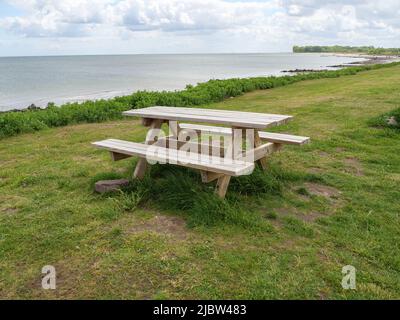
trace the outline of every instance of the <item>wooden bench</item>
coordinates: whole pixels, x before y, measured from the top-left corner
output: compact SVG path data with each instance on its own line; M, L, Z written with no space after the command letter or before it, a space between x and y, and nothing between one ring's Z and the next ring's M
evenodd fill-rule
M281 144L298 145L302 145L306 144L310 142L310 138L308 137L276 133L272 133L260 131L258 132L260 139L270 142ZM180 123L179 125L180 129L187 130L192 130L203 133L213 135L229 136L232 135L232 128L210 126L194 124Z
M190 157L187 152L169 148L161 147L153 145L138 143L115 139L107 139L107 140L91 143L96 147L110 151L113 160L116 161L122 160L130 157L137 156L148 161L165 163L169 163L201 170L203 182L209 182L218 179L217 188L217 194L221 197L225 196L229 183L230 177L250 174L254 170L255 164L239 160L228 160L220 157L210 156L205 156L201 154L194 157L192 153Z

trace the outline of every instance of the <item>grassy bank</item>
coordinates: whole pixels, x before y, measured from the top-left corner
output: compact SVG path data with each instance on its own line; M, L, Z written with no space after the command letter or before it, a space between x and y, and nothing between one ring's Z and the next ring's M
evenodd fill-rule
M200 184L200 178L189 171L157 166L152 172L154 184L133 185L125 193L104 197L93 194L91 186L94 180L104 177L127 177L131 175L134 159L112 163L107 153L91 148L90 142L110 137L142 142L146 131L139 121L128 119L92 124L83 124L54 128L3 139L0 146L0 298L279 298L351 299L400 298L400 202L400 157L399 130L370 126L369 120L400 107L400 65L344 77L303 81L270 90L256 91L218 103L205 104L201 107L295 115L294 121L275 130L312 137L312 144L301 148L289 147L269 159L270 169L265 175L259 172L248 180L235 180L225 204L201 198L198 194L212 194L212 188ZM41 290L41 267L51 264L57 269L57 291ZM343 265L353 265L357 270L357 289L348 291L341 288ZM199 206L194 209L192 198L201 199ZM179 194L167 192L171 184Z
M335 71L330 71L279 77L263 77L244 79L212 80L195 86L188 86L184 91L166 92L136 92L131 95L107 100L89 101L82 103L70 103L60 106L50 103L46 110L27 110L23 112L10 112L0 113L0 139L6 137L42 130L47 128L65 126L70 124L103 122L122 118L122 111L154 105L179 106L195 106L222 101L227 98L234 97L256 90L262 90L280 87L306 80L330 78L352 75L365 71L389 67L399 64L394 64L353 67Z

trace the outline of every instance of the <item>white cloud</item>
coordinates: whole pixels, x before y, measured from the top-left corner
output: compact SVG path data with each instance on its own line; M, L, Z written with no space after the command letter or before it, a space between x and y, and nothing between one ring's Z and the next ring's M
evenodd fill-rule
M29 0L27 1L17 0L8 1L28 13L24 16L12 17L6 17L0 21L0 26L10 31L30 37L73 37L86 36L93 25L106 23L107 10L106 1L90 0L66 0L62 1L50 0Z
M288 50L292 44L368 44L384 46L400 46L400 0L377 1L373 0L279 0L254 1L202 0L22 0L8 0L9 3L21 9L24 15L0 18L0 29L10 34L21 35L26 38L75 39L77 44L82 45L78 38L89 39L92 44L96 41L130 41L134 38L136 46L147 48L146 43L159 43L166 39L170 42L167 47L176 44L175 51L180 51L180 46L189 43L195 51L201 46L212 48L225 48L225 51L232 51L235 46L243 44L241 51Z
M265 17L264 11L277 6L276 1L260 2L227 2L220 0L123 0L119 1L105 0L31 0L27 1L15 0L9 0L13 4L22 8L28 12L27 16L19 17L9 17L2 20L1 25L6 29L29 36L75 36L80 31L88 31L81 25L90 25L95 27L99 25L106 25L110 27L123 27L133 31L161 30L166 31L174 31L197 30L202 31L228 29L251 25L261 21Z

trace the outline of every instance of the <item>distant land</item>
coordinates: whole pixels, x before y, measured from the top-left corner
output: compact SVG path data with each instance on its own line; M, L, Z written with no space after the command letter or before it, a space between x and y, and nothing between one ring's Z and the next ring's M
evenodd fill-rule
M352 46L342 46L337 45L333 46L293 46L293 53L352 53L357 54L380 55L400 55L400 48L376 48L373 46L362 46L358 47Z

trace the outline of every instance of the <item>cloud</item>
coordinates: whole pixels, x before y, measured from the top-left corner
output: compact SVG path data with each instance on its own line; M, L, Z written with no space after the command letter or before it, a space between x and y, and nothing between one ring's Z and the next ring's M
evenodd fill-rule
M8 2L25 11L27 15L14 17L7 17L0 20L0 25L7 30L29 37L78 37L88 35L93 26L106 23L107 7L105 6L108 2L100 0L66 0L62 1L48 0L30 0L26 1L18 0L11 0Z
M8 0L9 4L19 8L23 15L0 18L0 28L8 33L30 38L39 38L60 39L64 38L105 39L103 38L128 40L133 37L139 41L158 41L165 38L182 46L182 41L173 41L177 37L186 37L197 38L202 45L212 47L222 47L230 43L237 45L243 42L242 52L249 48L259 48L260 52L267 48L288 48L294 44L363 44L400 46L400 0L377 1L373 0L282 0L251 1L241 0L236 1L220 0L45 0ZM222 44L212 43L219 40ZM203 38L208 37L209 43Z
M228 29L251 25L261 21L265 17L264 11L276 6L276 1L258 2L228 2L220 0L123 0L119 1L105 0L31 0L27 1L17 0L10 0L11 3L25 10L28 14L22 17L8 17L0 21L3 28L32 37L37 36L73 36L88 30L81 25L91 25L92 29L99 25L114 27L126 28L132 31L146 31L150 30L177 31L196 30L200 31Z
M126 0L118 3L114 8L115 16L120 17L119 24L135 31L153 29L157 29L165 31L206 30L217 30L235 28L246 25L251 25L264 18L263 11L271 7L272 3L259 3L255 2L251 3L240 2L232 3L216 0L189 0L184 1L180 0L161 1L153 0L148 1L138 0Z

